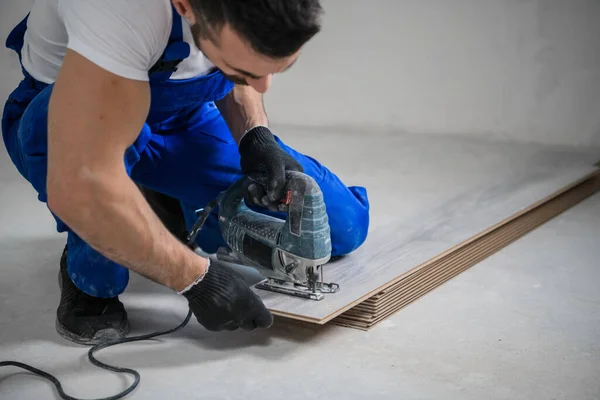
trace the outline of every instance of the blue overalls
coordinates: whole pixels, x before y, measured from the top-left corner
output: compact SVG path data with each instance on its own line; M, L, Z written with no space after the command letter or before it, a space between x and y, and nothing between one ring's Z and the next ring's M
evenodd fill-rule
M173 10L173 26L168 44L159 63L149 73L151 92L151 108L145 124L133 145L125 151L124 160L128 174L136 183L179 200L189 229L196 220L195 211L205 205L242 176L237 145L214 103L232 90L233 84L218 71L205 76L184 80L169 80L178 62L189 55L189 45L183 41L181 17ZM49 100L53 86L37 81L22 67L24 78L8 98L3 112L2 127L4 143L13 162L22 176L33 185L41 202L46 202L47 150L47 117ZM346 187L337 176L313 158L299 153L284 144L277 137L278 143L302 165L306 173L316 179L323 192L331 226L332 256L348 254L362 244L366 238L369 222L369 204L365 187ZM127 269L111 261L90 247L55 216L58 232L68 232L68 273L78 288L91 296L100 297L113 297L123 293L130 277ZM203 250L211 253L224 244L214 212L198 236L197 243ZM27 16L8 36L6 46L16 51L20 59L27 22Z

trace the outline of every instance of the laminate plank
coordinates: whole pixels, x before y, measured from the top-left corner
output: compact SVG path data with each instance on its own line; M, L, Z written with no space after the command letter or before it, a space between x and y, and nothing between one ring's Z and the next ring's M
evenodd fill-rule
M527 227L522 227L521 232L517 231L508 234L505 241L499 241L493 246L488 247L484 246L473 254L469 254L464 257L442 265L435 269L428 270L428 273L413 281L408 284L392 296L388 296L385 301L377 305L374 310L365 310L359 309L357 305L342 315L346 316L352 316L364 318L367 323L385 314L399 304L403 303L408 299L412 299L416 295L421 295L436 287L481 261L502 248L511 241L515 240L527 231Z
M369 329L388 317L465 270L481 261L462 257L461 262L454 262L450 264L437 263L435 268L429 271L428 277L409 283L403 287L397 287L396 294L389 292L385 299L376 306L365 310L362 304L355 307L332 320L333 324L365 330ZM591 179L587 180L577 187L560 195L528 213L505 225L473 244L478 245L487 241L490 245L488 255L481 252L481 247L469 246L479 254L480 259L484 258L530 231L596 192L600 189L600 175L596 175ZM465 251L464 247L459 251Z
M489 252L494 247L495 243L503 239L519 233L519 229L527 229L511 223L498 229L507 229L495 231L483 237L467 246L462 247L449 255L435 262L428 264L426 268L423 268L409 275L381 293L376 299L370 298L356 306L371 307L379 307L383 301L387 301L391 296L414 282L417 282L440 266L455 263L465 262L464 255L468 256L472 254L475 256Z
M366 302L360 303L345 313L345 315L356 313L369 313L375 315L381 314L389 304L394 304L413 292L415 288L421 287L431 280L441 276L439 270L447 271L451 272L458 269L474 265L520 237L530 229L526 226L521 226L505 232L493 242L485 241L478 242L470 250L467 254L452 259L447 262L435 264L433 267L423 271L420 274L402 282L402 286L391 292L387 292L385 297L376 303L367 305Z
M595 171L593 173L569 186L562 191L565 193L558 192L556 197L544 200L530 207L523 212L491 228L479 235L475 240L482 240L484 236L490 235L497 229L506 229L512 227L506 227L507 224L515 225L517 218L524 222L518 222L523 223L529 218L535 217L529 214L533 211L542 207L545 211L549 206L548 201L555 203L562 201L568 202L571 200L559 200L559 198L564 199L568 199L562 196L572 196L576 197L583 196L587 197L596 190L596 180L587 179L591 176L596 176ZM365 300L362 304L371 304L376 303L379 299L386 298L388 292L393 292L397 286L403 286L403 280L399 280L393 285L391 285L375 295ZM460 249L454 248L442 255L436 259L417 268L422 269L430 268L437 262L444 261L444 257L450 256L454 256L454 252L460 251ZM417 269L411 271L410 277L417 276ZM575 185L581 186L578 189L572 190Z
M420 285L431 276L438 274L438 269L451 269L458 265L473 265L507 245L545 222L565 209L563 205L556 203L543 206L543 212L537 213L533 211L522 216L518 219L505 225L468 246L463 247L442 260L432 264L427 268L410 275L396 284L394 290L388 290L375 301L370 298L355 306L352 310L358 310L375 312L400 296L411 287Z
M342 315L342 317L346 317L365 322L372 323L378 321L415 300L451 278L457 275L476 263L477 262L471 262L467 263L457 263L449 270L441 270L434 274L427 280L418 284L406 288L401 295L392 301L377 308L376 312L370 311L360 311L355 307ZM557 209L551 214L546 213L545 221L558 214L568 207L562 207L562 209ZM539 222L538 224L527 226L522 226L528 231L530 231L544 222ZM600 180L596 180L596 191L600 186ZM491 250L490 254L496 251Z
M509 223L506 231L498 232L499 236L486 236L468 246L462 247L444 258L433 263L428 264L426 268L421 269L412 273L391 287L381 292L376 298L372 297L354 307L360 307L376 309L387 302L396 295L412 285L419 285L423 279L435 273L440 268L447 268L455 264L461 264L488 254L493 251L502 246L510 240L519 236L520 232L526 230L526 227L513 225ZM492 235L497 233L493 231Z
M413 274L397 283L392 290L387 291L374 302L371 297L353 308L368 311L374 311L391 301L401 292L411 285L416 284L426 276L421 272L426 270L425 274L430 275L432 270L441 267L446 268L457 263L471 263L471 253L477 257L498 250L552 218L591 195L600 189L600 176L596 175L593 179L588 180L577 187L549 202L490 233L471 245L462 248L448 256L448 260L443 259L444 266L441 262L433 263L428 268ZM463 254L470 255L465 259Z
M407 274L448 253L476 238L479 234L527 211L581 181L597 170L593 165L579 165L548 171L526 171L499 179L492 179L485 185L466 187L461 195L448 199L441 194L438 207L406 219L392 221L372 232L364 245L351 255L327 266L325 270L325 278L340 284L340 292L326 296L324 300L318 302L296 298L260 290L255 290L274 314L321 324L325 323L358 303L392 285Z

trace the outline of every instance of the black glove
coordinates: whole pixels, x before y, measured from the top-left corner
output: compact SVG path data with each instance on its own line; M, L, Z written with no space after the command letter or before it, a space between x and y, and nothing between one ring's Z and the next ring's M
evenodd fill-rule
M250 288L241 275L219 261L211 259L208 271L200 282L193 286L182 295L187 298L190 308L200 324L210 331L235 330L239 328L249 331L259 328L269 328L273 322L273 317L269 310L265 307L261 300Z
M266 177L266 188L259 185L251 185L249 189L248 198L252 203L264 206L275 211L280 209L280 200L284 198L286 178L285 173L290 170L303 172L302 166L279 146L269 128L260 125L248 131L242 138L239 147L241 170L247 175L251 177L261 176Z

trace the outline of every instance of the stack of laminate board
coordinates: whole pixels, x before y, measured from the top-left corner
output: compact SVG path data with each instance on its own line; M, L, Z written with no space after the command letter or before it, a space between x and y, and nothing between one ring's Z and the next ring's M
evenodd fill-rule
M356 174L353 181L363 180L371 192L373 220L377 221L364 244L350 255L326 265L324 271L325 280L341 285L338 293L328 294L320 302L254 289L268 307L277 317L321 325L329 323L360 329L370 328L553 217L599 190L600 186L596 155L517 145L490 145L480 142L416 138L391 138L366 150L374 153L361 155L373 161L369 166L374 178L369 178L349 164L348 169ZM330 149L324 140L322 152L334 150ZM345 140L351 145L352 137Z
M368 330L383 320L455 276L476 264L540 225L593 194L600 189L600 175L596 173L571 187L508 219L455 248L427 262L412 269L381 291L356 305L331 321L334 324Z

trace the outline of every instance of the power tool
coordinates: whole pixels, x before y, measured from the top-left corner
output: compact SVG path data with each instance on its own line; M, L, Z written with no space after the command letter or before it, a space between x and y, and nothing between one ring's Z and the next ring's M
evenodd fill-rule
M219 197L219 206L218 219L221 232L227 246L218 249L217 258L223 261L252 267L267 278L255 285L256 288L313 300L322 300L325 293L335 293L340 289L337 283L327 283L323 281L323 266L331 259L331 243L329 222L322 192L313 178L301 172L287 171L286 176L285 197L282 201L285 219L252 210L246 204L244 198L250 184L260 184L266 187L266 178L258 176L243 176Z

